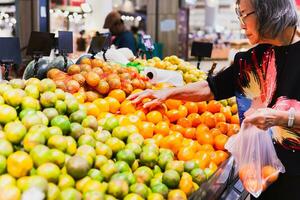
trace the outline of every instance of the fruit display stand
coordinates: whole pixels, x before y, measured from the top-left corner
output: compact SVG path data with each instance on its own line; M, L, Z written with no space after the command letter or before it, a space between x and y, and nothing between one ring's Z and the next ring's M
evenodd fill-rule
M213 185L206 181L222 176L222 166L227 166L229 154L223 149L228 137L239 131L236 102L232 99L222 101L198 102L186 102L170 99L165 102L163 108L152 110L146 110L139 105L135 106L125 98L130 94L142 91L147 88L158 89L170 86L164 83L153 85L133 67L125 68L115 64L107 63L101 60L85 58L81 60L81 64L68 66L67 74L57 69L52 69L47 73L48 78L41 80L34 78L26 80L15 79L5 83L0 83L0 121L1 125L0 138L0 199L18 199L27 195L41 195L41 199L99 199L186 199L195 195L206 185ZM143 99L144 104L150 99ZM178 61L173 56L174 62Z

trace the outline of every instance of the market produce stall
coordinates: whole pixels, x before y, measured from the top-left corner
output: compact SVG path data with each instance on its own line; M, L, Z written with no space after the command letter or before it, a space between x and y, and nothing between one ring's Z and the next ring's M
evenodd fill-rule
M35 194L48 199L182 199L197 199L205 193L223 194L224 190L231 180L233 165L232 159L224 148L227 139L239 131L239 122L235 98L220 101L198 102L189 102L171 99L166 100L162 107L150 111L138 105L134 105L125 97L149 88L154 89L173 87L170 83L160 82L150 82L148 77L143 73L147 66L158 67L165 70L179 70L185 83L192 82L206 78L206 74L173 55L163 60L156 58L149 60L136 60L126 66L113 62L106 62L100 59L81 58L78 64L70 64L65 72L54 66L47 68L47 78L43 79L31 78L27 80L15 79L0 84L0 121L1 125L0 138L0 188L4 187L0 194L0 199L17 199ZM218 183L219 187L215 187L215 183L226 176L226 180ZM214 199L207 196L202 199ZM150 100L144 98L144 103Z

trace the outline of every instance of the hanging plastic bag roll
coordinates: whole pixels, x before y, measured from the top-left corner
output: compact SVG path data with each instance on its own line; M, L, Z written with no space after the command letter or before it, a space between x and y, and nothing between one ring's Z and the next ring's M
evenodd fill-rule
M147 76L150 80L151 83L156 83L165 82L173 84L175 86L183 86L184 84L183 78L181 74L181 73L174 71L168 70L164 70L151 67L145 67L143 74Z

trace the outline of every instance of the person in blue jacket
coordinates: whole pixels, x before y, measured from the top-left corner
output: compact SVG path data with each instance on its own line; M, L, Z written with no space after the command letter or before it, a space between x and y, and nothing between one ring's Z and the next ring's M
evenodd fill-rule
M106 17L103 28L109 29L109 30L114 37L115 37L111 44L113 44L118 48L125 48L123 47L129 48L136 56L136 52L137 52L135 39L133 33L127 30L126 29L124 22L121 18L121 17L120 13L116 11L111 11Z

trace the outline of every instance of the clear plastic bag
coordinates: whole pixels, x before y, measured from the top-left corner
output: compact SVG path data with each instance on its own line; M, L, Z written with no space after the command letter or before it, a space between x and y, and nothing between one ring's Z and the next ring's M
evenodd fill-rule
M285 169L281 162L278 158L272 142L271 136L268 130L266 131L257 128L256 126L243 123L240 131L238 134L231 137L226 144L225 147L233 156L237 164L238 169L240 178L243 184L245 189L255 197L257 198L269 185L276 181L280 172L284 174Z

